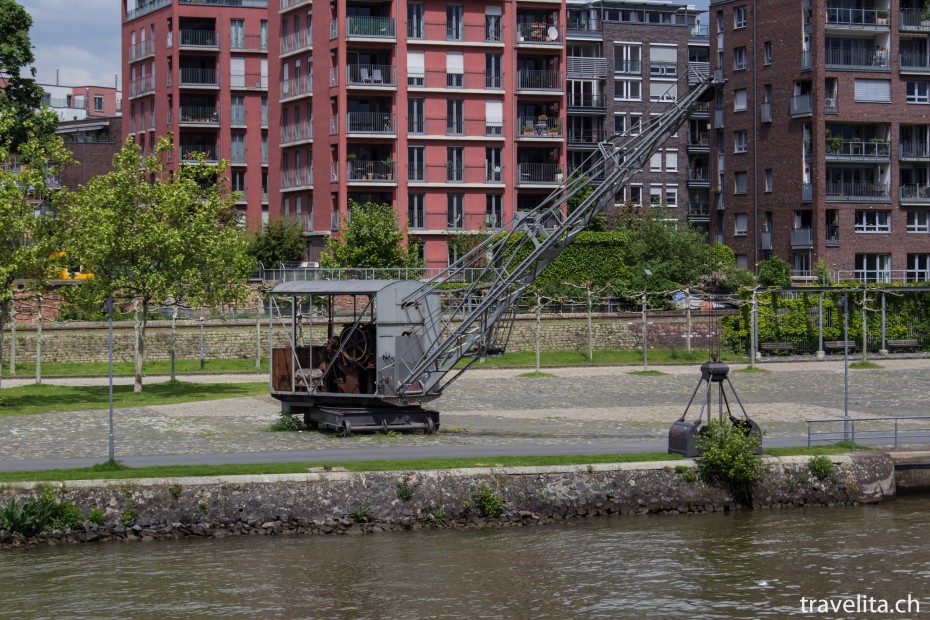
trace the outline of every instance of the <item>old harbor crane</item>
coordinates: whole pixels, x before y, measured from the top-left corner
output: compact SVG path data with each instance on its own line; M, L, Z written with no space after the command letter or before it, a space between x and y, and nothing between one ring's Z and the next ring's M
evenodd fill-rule
M430 434L439 427L439 413L422 407L436 398L475 360L504 348L508 332L504 319L535 279L594 218L612 204L616 195L700 104L712 101L722 82L710 75L692 73L693 87L663 113L653 117L638 135L618 134L599 144L587 168L600 182L592 185L585 176L572 176L534 209L515 218L450 266L426 281L398 279L324 280L296 279L279 284L271 292L272 327L276 321L284 328L272 332L271 395L282 402L282 411L302 415L309 428L328 427L347 435L354 430L399 430L422 429ZM568 202L588 185L594 190L569 213Z

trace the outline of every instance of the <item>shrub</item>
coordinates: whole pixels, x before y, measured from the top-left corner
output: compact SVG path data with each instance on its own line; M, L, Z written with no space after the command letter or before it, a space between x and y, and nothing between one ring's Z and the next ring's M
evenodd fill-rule
M420 520L432 523L441 522L444 518L444 506L434 506L431 504L425 504L420 509Z
M808 468L811 474L817 479L822 481L830 477L832 473L832 463L829 457L825 456L813 456L808 463Z
M404 478L396 487L396 493L398 498L405 502L410 501L413 495L415 486L411 485L408 478Z
M173 500L177 500L181 497L182 491L182 487L178 484L173 484L169 489L169 494Z
M270 430L274 432L292 432L300 430L301 426L300 422L290 413L282 412L279 418L275 423L271 425Z
M46 490L38 497L30 497L19 500L11 497L6 506L0 507L0 530L28 537L44 532L53 531L70 531L80 526L84 520L83 516L76 506L69 502L58 500L50 490Z
M504 511L506 500L500 493L482 484L475 492L472 496L472 502L482 517L498 518Z
M105 525L105 515L103 510L98 507L94 507L89 513L87 517L87 521L92 524L99 526Z
M757 435L747 435L743 429L728 422L720 423L714 419L707 429L697 440L697 448L701 454L699 469L703 478L708 481L728 481L734 485L749 485L756 481L761 474L761 458L756 453L761 443L761 438Z
M129 502L124 509L121 518L121 522L123 526L128 528L135 524L139 516L138 508L136 504Z
M371 506L366 507L362 508L348 514L348 516L353 522L358 523L367 523L371 521L369 514Z

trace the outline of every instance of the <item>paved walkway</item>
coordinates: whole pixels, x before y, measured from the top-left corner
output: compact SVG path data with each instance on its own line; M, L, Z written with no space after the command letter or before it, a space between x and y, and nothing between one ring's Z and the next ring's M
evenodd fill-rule
M482 446L487 447L578 444L662 443L672 422L681 415L700 377L698 365L654 367L667 374L660 376L631 375L632 367L569 368L549 370L553 377L539 378L518 377L526 370L469 370L434 405L442 414L442 429L438 435L406 434L390 437L379 434L354 435L348 439L311 432L275 433L266 431L279 412L279 404L268 396L124 409L116 411L116 448L118 456L237 453L403 446ZM843 362L762 363L769 373L731 373L731 378L750 416L757 421L772 439L805 435L807 418L834 418L843 416ZM106 456L108 413L104 410L0 418L0 435L3 439L1 460L100 457ZM879 360L884 369L850 371L850 416L929 415L930 360L924 359ZM184 379L205 382L254 381L265 379L260 375L203 375ZM45 380L72 385L105 384L105 378ZM25 380L4 380L3 386L12 386ZM312 453L302 453L300 460L312 460ZM147 384L164 379L146 378Z

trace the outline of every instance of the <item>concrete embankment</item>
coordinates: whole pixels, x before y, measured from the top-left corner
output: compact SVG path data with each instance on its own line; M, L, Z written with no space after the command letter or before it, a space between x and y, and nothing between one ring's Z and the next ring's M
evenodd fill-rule
M692 461L663 462L546 467L485 468L432 471L353 473L337 471L280 475L207 478L77 481L56 485L24 483L5 485L0 492L0 502L35 495L50 488L62 499L74 504L87 516L93 511L102 524L89 524L74 532L45 534L30 540L0 533L0 547L113 540L175 539L190 536L220 537L251 534L274 535L294 533L341 534L430 527L480 527L524 524L608 514L691 513L717 512L743 508L727 485L710 485L699 479ZM752 507L756 509L842 505L879 502L895 496L894 464L887 453L865 453L832 457L832 472L825 480L817 480L808 472L809 457L766 458L765 476L752 490ZM485 516L497 497L504 502L499 517Z

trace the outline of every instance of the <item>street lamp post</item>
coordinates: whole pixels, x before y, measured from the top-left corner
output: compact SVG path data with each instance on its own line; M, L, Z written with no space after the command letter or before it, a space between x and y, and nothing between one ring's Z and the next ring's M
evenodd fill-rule
M844 441L849 441L849 433L848 384L849 373L848 346L849 342L848 337L848 303L847 296L840 296L839 303L843 311L844 323Z
M642 297L642 307L643 323L642 327L643 353L643 372L648 371L648 351L647 328L647 278L653 275L653 273L650 269L646 268L643 271L643 279L644 283Z
M114 426L113 411L113 299L111 295L107 300L108 320L108 345L109 367L109 420L108 443L108 457L111 462L115 460Z

